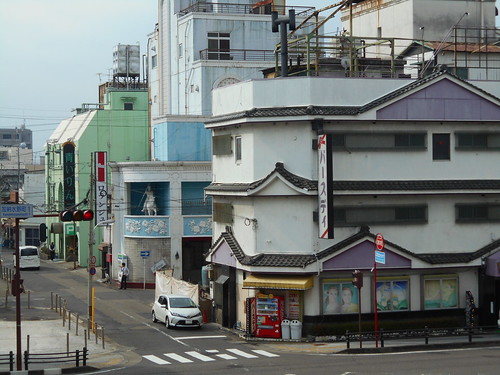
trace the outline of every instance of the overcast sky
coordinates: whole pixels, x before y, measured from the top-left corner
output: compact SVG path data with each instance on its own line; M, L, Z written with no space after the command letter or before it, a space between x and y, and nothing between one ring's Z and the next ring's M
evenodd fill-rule
M157 0L0 0L0 108L0 128L20 127L23 123L33 131L35 153L39 156L47 139L60 121L73 115L72 110L84 103L96 103L98 99L98 83L107 81L111 74L113 48L118 44L141 44L141 54L145 53L147 35L153 31L157 20ZM288 5L314 6L319 9L337 2L330 0L287 0ZM333 31L340 27L339 14L329 24L327 31Z

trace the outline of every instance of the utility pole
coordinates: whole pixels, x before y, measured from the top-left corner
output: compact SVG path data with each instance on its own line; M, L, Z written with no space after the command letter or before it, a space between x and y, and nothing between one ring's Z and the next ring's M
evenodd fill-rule
M88 273L88 317L89 321L93 320L92 307L93 303L92 298L92 280L93 274L90 269L93 268L95 274L95 261L93 252L94 244L94 218L89 223L89 250L88 265L87 269ZM92 210L94 203L94 155L95 154L91 153L90 172L90 187L89 206Z

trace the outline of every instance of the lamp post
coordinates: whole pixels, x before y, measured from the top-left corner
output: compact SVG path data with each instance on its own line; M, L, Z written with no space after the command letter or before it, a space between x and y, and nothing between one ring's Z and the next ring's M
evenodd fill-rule
M21 333L21 312L20 299L21 289L20 266L20 253L19 234L20 236L19 225L20 219L16 217L15 222L15 258L16 262L15 267L15 273L13 283L13 287L16 299L16 366L18 371L22 370L22 358ZM17 205L19 202L20 180L20 148L26 148L26 143L20 143L17 148L17 172L18 176L17 183L17 190L15 194L15 199Z

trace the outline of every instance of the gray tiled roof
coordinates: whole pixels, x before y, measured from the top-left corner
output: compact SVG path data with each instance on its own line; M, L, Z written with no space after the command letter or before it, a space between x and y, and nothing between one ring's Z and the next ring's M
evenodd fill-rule
M219 122L245 118L276 117L307 116L354 116L365 112L407 93L436 79L441 76L446 75L463 82L467 86L472 87L487 96L496 100L500 99L460 78L459 77L444 70L439 70L427 76L416 80L404 86L361 106L315 106L311 105L307 106L285 107L255 108L245 111L214 117L206 122L206 124L211 124Z
M257 188L267 181L275 174L279 174L287 181L297 188L307 191L317 191L317 182L294 174L288 171L281 162L277 162L274 170L265 177L254 182L248 183L232 183L228 184L218 183L212 183L204 189L207 191L249 192Z
M281 254L261 253L251 257L246 255L241 248L230 227L226 227L226 231L223 232L210 251L216 248L221 240L225 240L238 261L243 265L262 267L297 267L304 268L308 265L325 258L338 252L364 238L369 237L375 240L376 235L370 232L369 226L362 226L359 231L350 237L316 254ZM500 239L499 239L473 252L463 253L434 253L418 254L410 251L396 244L386 240L385 243L400 252L414 258L419 259L427 263L436 265L443 264L464 264L486 255L500 248Z
M461 180L392 180L364 181L333 181L333 190L402 190L419 190L423 191L428 190L487 190L500 189L500 180L468 180L465 179Z

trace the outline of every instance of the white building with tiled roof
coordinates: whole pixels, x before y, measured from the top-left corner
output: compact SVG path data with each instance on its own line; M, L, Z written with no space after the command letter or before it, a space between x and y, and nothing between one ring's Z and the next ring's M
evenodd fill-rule
M496 322L500 305L500 270L494 267L500 262L500 237L497 232L500 208L500 174L495 171L500 148L500 100L496 93L488 92L482 82L467 82L445 71L438 71L420 80L301 77L249 81L213 91L214 115L206 125L213 135L213 181L205 190L213 199L214 243L206 258L213 264L213 292L221 323L234 324L238 321L252 333L256 323L248 306L253 297L261 295L283 296L285 317L302 321L306 334L318 323L357 322L359 305L364 320L373 320L376 300L381 323L391 320L425 321L442 318L450 324L463 324L467 290L476 298L482 325ZM318 200L319 188L318 138L321 134L331 139L332 179L327 196L333 200L331 238L321 238L318 222L324 217ZM353 270L362 270L364 285L359 291L352 283ZM351 295L356 308L342 308L342 291ZM376 234L381 234L386 239L375 261Z

